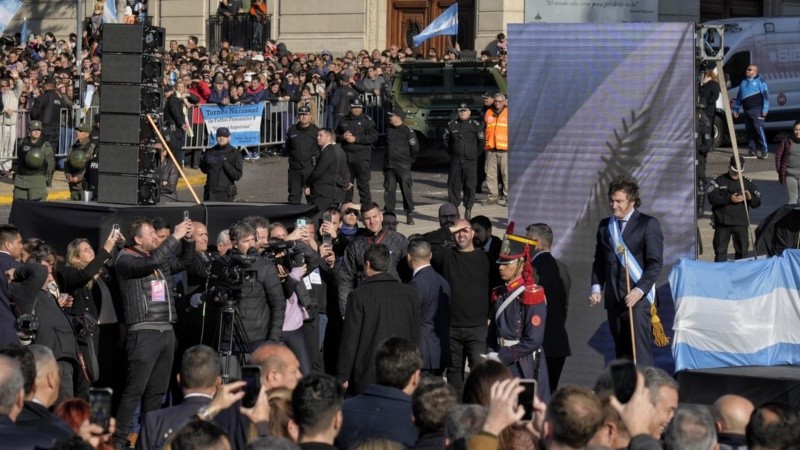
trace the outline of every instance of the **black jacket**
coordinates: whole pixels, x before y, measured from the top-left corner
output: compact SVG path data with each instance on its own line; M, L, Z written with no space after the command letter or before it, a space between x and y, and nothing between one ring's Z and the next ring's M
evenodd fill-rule
M373 243L381 243L387 246L390 252L390 266L387 274L394 276L396 280L400 279L397 269L398 262L403 260L406 254L408 241L403 235L388 229L383 229L377 236L362 234L352 239L345 250L339 269L339 305L341 314L344 316L350 292L363 282L364 256L367 247ZM370 233L366 229L364 233Z
M203 154L200 163L200 168L203 173L207 174L206 186L213 187L228 187L234 185L236 181L241 179L243 172L243 158L241 153L235 148L229 144L223 147L218 144Z
M41 121L44 128L57 129L59 125L60 113L61 108L66 106L60 96L55 89L47 90L46 92L35 99L34 104L29 115L32 119Z
M383 167L386 169L404 169L409 170L416 159L419 149L419 143L413 130L404 123L397 127L390 125L386 127L386 138L387 146L384 155L384 160Z
M77 360L77 339L69 315L61 309L55 297L42 289L48 276L47 268L39 263L28 263L15 270L15 277L9 288L11 298L16 304L21 313L34 314L38 317L40 327L33 343L46 346L52 350L57 360Z
M415 289L420 299L420 336L419 343L422 359L422 369L442 369L450 366L450 345L449 332L450 326L451 292L449 283L430 266L419 269L408 284Z
M312 197L320 197L330 199L337 202L344 201L345 192L342 188L342 184L349 182L350 174L347 164L347 158L341 148L338 144L330 144L322 149L319 155L319 158L310 175L306 178L305 182L311 189Z
M194 253L194 241L184 239L180 242L170 235L164 242L151 253L147 255L130 248L123 249L119 254L115 262L115 272L122 299L123 322L127 327L146 322L167 322L174 323L177 318L173 296L172 281L171 274L177 273L185 269L190 263ZM161 302L154 302L152 296L152 289L154 281L163 281L165 301ZM179 253L178 258L173 257Z
M708 198L709 202L712 206L712 215L715 226L745 226L749 225L744 205L745 202L735 203L730 199L732 194L741 192L739 180L734 180L729 173L725 173L714 178L710 183L708 194ZM754 183L746 177L743 177L744 185L745 189L751 193L751 199L747 201L748 207L754 209L760 207L761 203L761 194Z
M532 263L534 270L534 280L544 289L547 302L547 317L545 323L545 334L542 346L547 357L565 357L571 355L569 341L565 325L567 317L570 286L571 282L567 268L548 252L541 252L534 255Z
M173 126L177 129L179 129L187 122L183 110L183 101L174 93L165 101L164 114L164 124L168 126Z
M392 274L380 273L366 279L362 286L349 293L340 346L337 374L340 381L349 381L349 390L354 394L360 394L371 384L375 383L375 352L380 343L391 337L401 337L413 342L417 342L419 335L420 308L419 299L414 289L399 282Z
M366 115L353 116L348 113L340 122L336 130L337 140L340 142L349 162L364 161L369 161L371 156L372 146L378 141L378 134L374 120ZM347 142L343 139L343 135L348 131L357 139L352 144Z
M269 341L278 342L282 341L282 328L285 316L286 300L283 293L283 289L274 263L265 258L259 258L243 270L254 272L254 277L243 280L241 288L241 299L239 303L239 310L242 323L248 339L252 342L265 339ZM236 250L232 250L230 254L239 254Z
M449 122L445 131L443 138L445 146L449 155L453 158L458 158L461 160L476 160L479 154L484 151L485 139L483 128L477 121L470 119L466 121L454 120Z
M23 408L16 420L16 425L22 427L30 429L49 437L57 440L66 439L73 437L75 433L66 422L58 417L41 404L31 401L25 401Z
M15 315L9 297L9 284L5 277L0 278L0 346L19 343L19 339L14 327L15 319ZM8 269L22 267L22 263L12 258L8 253L0 252L0 269L4 274Z
M289 154L289 169L294 170L311 170L314 165L314 160L319 156L320 152L316 140L319 129L314 123L302 128L299 123L289 128L286 135L285 154Z

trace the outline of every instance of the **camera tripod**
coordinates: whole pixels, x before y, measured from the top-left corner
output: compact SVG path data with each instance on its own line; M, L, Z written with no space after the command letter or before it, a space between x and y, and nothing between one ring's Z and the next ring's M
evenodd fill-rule
M249 338L242 323L241 314L237 305L237 301L229 298L225 300L220 311L218 330L218 339L217 346L218 352L222 361L222 378L224 383L228 382L232 379L239 378L239 368L242 364L243 355L251 353L252 351ZM231 374L231 360L235 358L238 362L234 367L236 372Z

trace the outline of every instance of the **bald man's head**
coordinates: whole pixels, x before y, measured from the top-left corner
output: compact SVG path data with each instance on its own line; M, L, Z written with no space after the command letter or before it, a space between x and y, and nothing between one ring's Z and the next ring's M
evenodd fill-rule
M283 388L293 390L302 376L300 369L300 363L292 351L284 345L280 344L267 343L258 347L253 353L250 360L250 364L259 365L261 369L262 379L262 384L266 384L268 389Z
M730 394L721 396L712 406L712 413L718 432L744 435L747 424L754 409L753 403L744 397L737 395Z

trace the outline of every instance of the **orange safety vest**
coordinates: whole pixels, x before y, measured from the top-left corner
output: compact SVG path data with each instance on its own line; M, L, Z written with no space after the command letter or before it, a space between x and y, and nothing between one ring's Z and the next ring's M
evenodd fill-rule
M494 109L490 109L486 112L485 119L486 126L485 133L485 150L497 150L508 151L508 110L505 106L498 116Z

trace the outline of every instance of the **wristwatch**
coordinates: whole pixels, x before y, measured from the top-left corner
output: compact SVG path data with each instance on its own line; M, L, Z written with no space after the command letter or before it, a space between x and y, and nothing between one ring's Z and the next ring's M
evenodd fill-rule
M206 422L213 420L216 414L217 413L213 412L209 405L207 405L202 407L198 410L196 415L197 415L199 419L203 421L208 421Z

